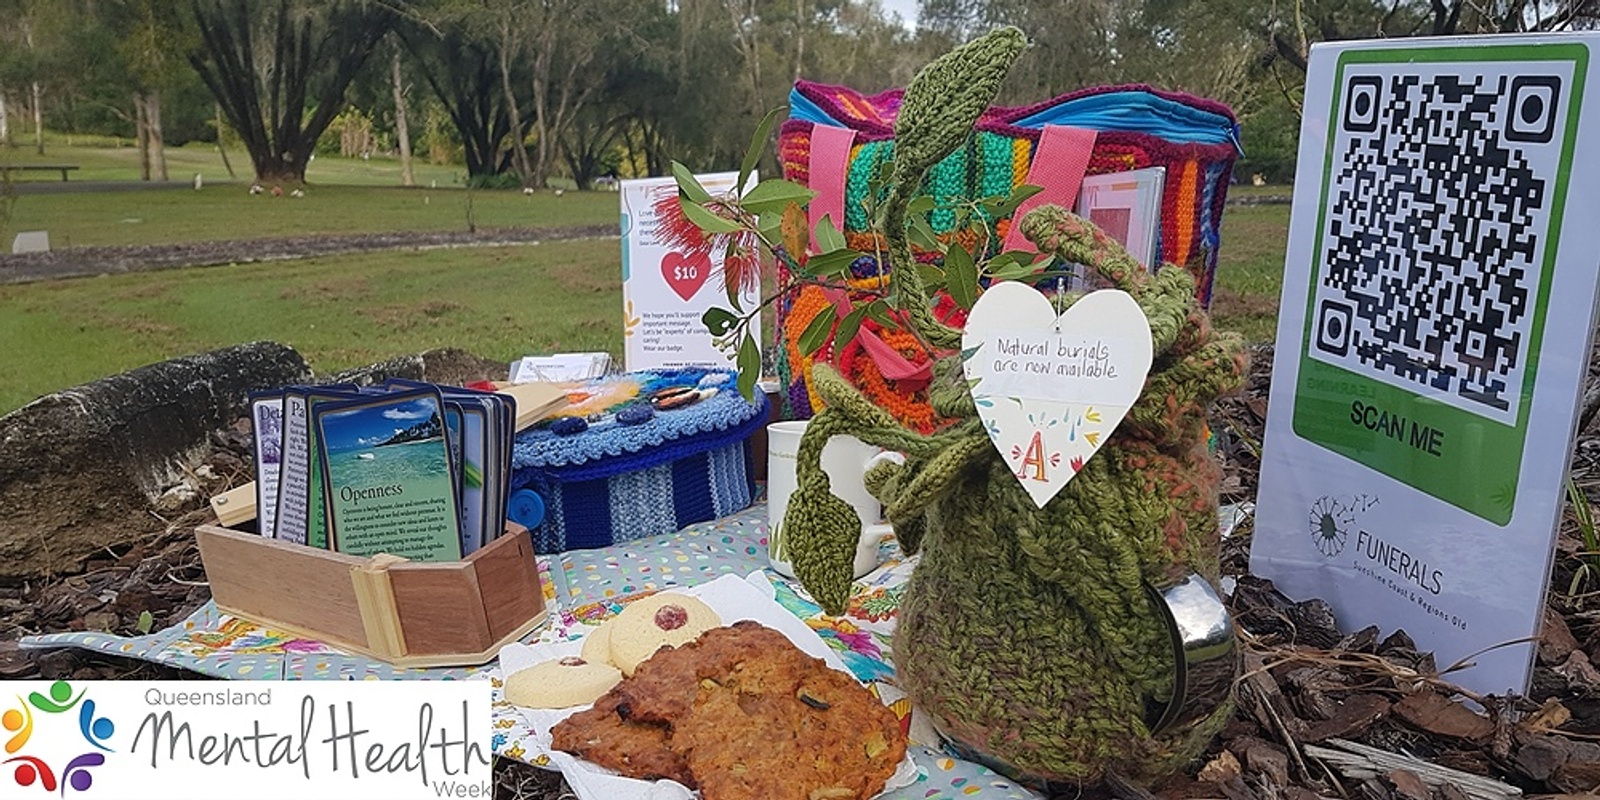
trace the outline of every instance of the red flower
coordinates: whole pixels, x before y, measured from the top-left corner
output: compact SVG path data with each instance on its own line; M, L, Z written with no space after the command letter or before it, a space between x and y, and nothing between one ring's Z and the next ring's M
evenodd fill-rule
M722 278L728 291L752 292L759 288L762 260L761 242L755 232L743 226L744 222L733 207L715 198L704 206L708 211L718 216L741 224L741 229L730 233L711 234L700 228L684 214L678 194L667 194L653 203L659 224L658 232L663 242L670 248L687 255L701 255L708 258L719 252L722 256Z
M1074 474L1080 471L1084 465L1084 458L1081 456L1074 456L1069 462Z

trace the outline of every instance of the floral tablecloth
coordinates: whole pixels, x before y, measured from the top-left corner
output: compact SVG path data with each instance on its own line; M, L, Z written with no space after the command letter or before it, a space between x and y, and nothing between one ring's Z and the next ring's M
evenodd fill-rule
M495 700L492 745L497 754L547 768L549 758L531 740L531 731L516 709L500 699L498 663L466 668L397 668L369 658L343 653L325 644L266 629L222 613L209 602L177 625L145 636L127 637L88 632L54 634L24 638L23 647L77 647L179 667L214 677L245 680L487 680L492 682ZM743 575L766 567L766 506L759 503L737 514L670 534L615 547L539 557L538 562L551 619L523 641L553 641L576 638L635 599L668 587L697 585L725 574ZM884 565L855 584L846 615L828 617L797 584L769 571L779 603L818 633L858 678L869 684L902 720L916 745L911 753L923 775L917 783L884 796L898 800L956 798L1015 800L1039 797L984 768L937 751L937 737L912 709L895 683L890 640L901 596L916 559L905 559L891 540L883 545Z

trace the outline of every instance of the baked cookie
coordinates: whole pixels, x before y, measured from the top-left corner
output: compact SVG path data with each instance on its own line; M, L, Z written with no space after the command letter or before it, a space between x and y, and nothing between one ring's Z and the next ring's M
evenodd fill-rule
M514 705L532 708L557 709L593 703L622 680L622 673L610 664L591 662L581 657L566 657L542 662L514 673L506 678L504 686L504 697Z
M599 698L592 708L575 713L555 725L551 730L553 748L579 757L627 776L645 780L671 779L692 789L697 787L682 754L667 747L668 727L625 720L617 713L622 697L613 690Z
M610 629L611 619L591 630L583 639L580 657L589 662L609 664L615 666L611 661L610 644Z
M611 662L626 675L632 675L637 667L663 647L678 647L694 640L707 631L722 624L716 612L697 598L672 592L662 592L631 603L612 621L609 635Z

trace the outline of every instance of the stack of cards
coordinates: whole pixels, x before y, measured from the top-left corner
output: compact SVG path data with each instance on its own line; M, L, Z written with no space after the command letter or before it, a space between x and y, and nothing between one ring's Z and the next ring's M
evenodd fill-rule
M347 385L293 386L252 396L259 531L262 535L359 556L387 553L419 561L458 561L504 532L517 402L507 395L393 379L380 386L359 388Z

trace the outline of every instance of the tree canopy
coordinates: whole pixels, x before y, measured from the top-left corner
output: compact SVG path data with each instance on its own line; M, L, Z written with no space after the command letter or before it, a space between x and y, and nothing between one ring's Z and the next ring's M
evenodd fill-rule
M1571 30L1600 23L1600 0L1030 0L921 0L915 27L887 15L879 0L181 0L0 0L0 110L0 146L20 146L25 130L44 149L43 127L136 137L150 178L163 178L162 143L229 134L244 145L259 181L303 182L308 161L350 120L369 126L372 146L396 150L401 111L412 119L410 143L420 155L461 164L473 182L541 187L557 174L583 185L600 176L664 174L670 155L700 170L735 164L760 116L783 103L796 77L874 91L904 85L927 59L998 24L1018 25L1033 41L1005 85L1004 100L1021 104L1094 84L1139 82L1214 98L1233 106L1243 121L1248 170L1289 178L1307 55L1315 42L1357 38Z

